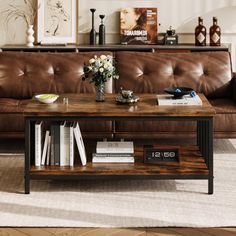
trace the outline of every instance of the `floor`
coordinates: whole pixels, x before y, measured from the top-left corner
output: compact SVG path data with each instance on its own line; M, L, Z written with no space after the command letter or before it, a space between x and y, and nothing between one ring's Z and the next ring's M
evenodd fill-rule
M0 236L29 236L33 235L40 236L81 236L141 236L236 236L236 227L226 228L129 228L127 229L111 228L53 228L0 228ZM224 146L224 140L216 140L214 144L216 153L219 145ZM9 150L7 144L1 141L1 151L3 151L2 148ZM22 146L20 143L20 147L15 153L22 153ZM235 148L236 146L236 140L230 140ZM222 146L221 148L220 148L222 153Z
M236 236L236 228L201 228L197 229L187 228L147 228L125 229L118 229L96 228L0 228L0 236L23 236L27 235L27 236L31 235L42 236L55 236L53 235L62 236Z

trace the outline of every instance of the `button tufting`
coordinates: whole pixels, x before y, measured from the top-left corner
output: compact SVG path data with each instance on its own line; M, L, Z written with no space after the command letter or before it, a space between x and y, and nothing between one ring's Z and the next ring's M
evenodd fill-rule
M173 68L173 75L178 75L179 71L177 67Z
M54 70L54 74L58 74L60 72L60 68L58 67L57 66Z
M204 75L208 76L209 75L209 71L206 69L204 69L203 72Z

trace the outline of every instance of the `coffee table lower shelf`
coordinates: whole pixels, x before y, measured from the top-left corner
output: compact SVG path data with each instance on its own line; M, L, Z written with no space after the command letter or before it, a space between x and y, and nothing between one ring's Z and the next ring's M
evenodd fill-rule
M209 172L204 158L200 152L197 146L181 146L180 149L180 162L160 162L156 164L148 164L143 162L142 153L135 149L135 163L114 163L93 163L89 160L86 166L82 166L79 164L77 164L73 167L48 166L44 167L39 167L31 166L30 173L30 179L73 179L100 178L104 177L106 178L110 177L119 178L125 177L136 178L141 177L145 178L164 179L207 179L209 176Z

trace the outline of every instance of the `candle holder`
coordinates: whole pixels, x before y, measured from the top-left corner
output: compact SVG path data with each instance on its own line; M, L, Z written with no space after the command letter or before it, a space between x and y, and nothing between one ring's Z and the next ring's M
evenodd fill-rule
M99 43L100 45L104 45L105 43L105 26L103 21L105 17L105 15L99 15L100 19L101 19L101 23L99 27Z
M90 10L92 14L92 28L90 32L90 45L95 45L96 43L96 31L94 27L94 14L96 10L96 9L93 8L91 9Z

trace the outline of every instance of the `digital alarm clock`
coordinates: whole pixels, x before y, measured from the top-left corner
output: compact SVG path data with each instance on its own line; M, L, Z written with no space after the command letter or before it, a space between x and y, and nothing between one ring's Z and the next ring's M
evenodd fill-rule
M159 148L147 146L144 146L144 162L149 163L167 162L179 162L179 149L177 148Z

